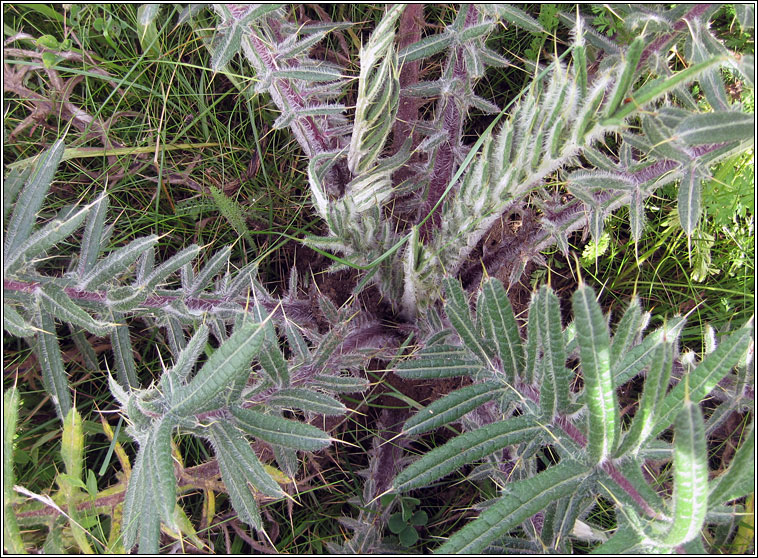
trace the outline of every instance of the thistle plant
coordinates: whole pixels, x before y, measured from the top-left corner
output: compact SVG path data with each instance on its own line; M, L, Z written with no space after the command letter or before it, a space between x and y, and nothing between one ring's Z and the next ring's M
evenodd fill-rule
M645 228L645 201L664 185L677 183L679 223L690 238L701 217L700 185L716 163L737 156L753 144L754 116L727 97L721 70L727 68L753 87L753 56L731 54L708 28L713 6L614 6L618 43L594 31L578 12L557 14L568 44L554 43L554 55L530 64L528 85L501 107L475 93L488 68L513 65L487 41L498 24L546 35L540 23L515 6L464 5L440 32L422 36L420 6L390 5L360 47L357 72L312 55L312 48L352 23L296 23L285 5L215 5L210 16L195 5L179 19L192 25L209 50L212 72L223 72L246 96L265 95L279 111L272 127L289 130L307 157L308 195L324 229L298 240L334 261L329 271L356 269L353 295L343 307L314 292L315 305L299 296L303 282L293 268L285 295L273 296L259 280L257 255L237 268L230 245L212 253L192 244L157 262L158 235L135 238L113 249L107 187L94 201L64 207L53 217L43 215L44 202L67 148L64 136L37 157L12 166L4 183L4 329L32 347L55 412L64 425L64 473L54 502L16 503L12 483L4 483L5 510L16 514L4 533L15 549L24 549L18 526L46 524L53 538L65 504L73 540L83 553L93 549L77 521L83 509L111 509L113 520L107 550L158 553L162 536L196 535L178 499L191 490L226 492L237 518L266 537L260 502L290 497L260 451L269 448L280 473L290 480L298 476L298 452L317 452L336 442L324 419L349 412L339 394L364 392L370 384L362 372L373 362L406 379L462 378L463 385L409 417L403 412L384 412L369 456L357 519L341 519L353 535L331 550L368 552L388 549L381 539L394 509L407 524L406 495L475 462L470 480L493 479L499 497L479 503L480 514L437 548L442 552L567 552L582 537L601 543L594 551L706 552L711 525L725 541L745 506L738 500L752 491L753 425L726 471L709 479L707 440L734 413L749 410L753 402L753 320L720 339L709 329L702 361L677 345L686 318L675 316L647 334L649 316L635 298L620 317L604 314L592 288L581 283L571 297L571 314L562 317L558 295L547 285L533 293L525 323L513 313L508 288L518 283L529 263L544 264L541 252L554 245L568 256L573 233L582 231L599 240L607 216L627 207L631 239L639 241ZM63 323L89 369L104 377L138 449L132 462L120 455L123 473L114 494L92 491L93 504L81 502L81 432L61 349ZM139 322L153 329L171 354L158 374L148 376L134 361L131 326ZM404 452L415 437L459 423L464 432L413 461ZM213 455L197 468L184 468L175 435L200 439ZM484 249L489 233L511 214L523 222L513 242ZM615 509L615 532L609 537L588 517L601 498ZM670 463L672 495L663 495L644 473L650 463ZM620 407L617 392L633 381L644 386L631 419ZM42 264L75 237L80 249L59 273ZM472 143L466 143L465 128L473 110L492 116L491 125ZM103 371L91 345L92 336L110 338L113 368ZM8 391L4 448L11 450L18 393ZM248 89L229 68L240 51L254 76ZM359 294L376 294L392 307L384 316L362 307ZM142 9L138 24L154 33L155 10ZM244 218L234 205L234 229L245 233ZM741 24L749 24L745 6L738 6Z
M445 280L444 328L434 333L416 354L396 368L399 376L424 380L462 375L472 381L421 410L404 424L401 435L414 436L460 420L468 431L423 455L396 476L388 493L403 493L426 486L468 464L484 460L483 471L497 483L502 495L483 504L481 515L450 537L437 551L445 553L569 552L586 515L600 496L616 504L616 533L594 551L605 553L636 552L706 551L700 534L706 526L728 521L729 515L743 513L741 506L725 504L752 492L753 470L738 467L752 453L751 424L744 444L729 469L709 482L706 437L724 417L719 405L706 422L698 404L717 386L725 391L724 412L733 409L729 401L742 401L750 387L748 351L752 352L753 321L726 337L669 391L674 363L678 361L677 339L685 320L679 317L643 336L648 320L635 298L620 318L613 334L591 288L582 284L572 296L573 321L563 328L558 296L546 285L534 294L529 306L527 338L523 341L504 287L498 279L487 279L478 294L473 315L459 281ZM643 473L648 460L672 460L674 491L671 499L662 498ZM644 375L644 386L631 424L624 429L616 393L624 384ZM673 440L659 438L673 426ZM583 388L576 388L577 371L581 373Z

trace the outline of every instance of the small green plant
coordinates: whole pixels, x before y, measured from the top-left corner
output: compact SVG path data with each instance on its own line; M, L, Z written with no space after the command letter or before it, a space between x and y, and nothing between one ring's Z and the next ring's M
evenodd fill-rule
M422 510L414 511L421 503L419 499L407 497L391 495L387 495L382 498L382 505L389 506L394 501L398 502L400 510L390 515L388 522L388 527L391 533L396 535L401 546L409 548L415 544L419 538L418 532L416 528L425 526L428 521L428 516L426 512Z

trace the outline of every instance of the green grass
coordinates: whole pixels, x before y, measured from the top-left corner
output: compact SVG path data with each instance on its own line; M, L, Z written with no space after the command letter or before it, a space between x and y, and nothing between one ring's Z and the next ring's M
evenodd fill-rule
M61 166L41 216L50 217L66 204L91 200L107 187L111 207L108 215L117 217L108 248L115 248L142 234L162 235L156 258L159 262L192 242L205 246L207 256L233 243L232 260L241 264L260 257L262 278L269 288L281 289L295 260L307 253L285 237L317 232L321 225L310 209L305 158L288 131L271 129L277 114L265 97L243 95L227 75L213 73L199 33L187 25L174 26L180 9L164 4L156 21L156 41L151 45L141 45L136 5L89 4L63 12L59 6L4 4L5 38L20 31L32 36L10 46L35 51L35 39L48 34L60 42L70 41L76 60L57 60L52 64L62 87L44 71L30 70L23 87L45 99L66 100L89 116L81 130L52 111L17 134L10 135L35 109L34 97L6 93L3 149L7 164L33 156L66 132L68 148L103 147L148 148L150 152L68 159ZM710 266L721 271L693 281L686 237L674 226L665 229L676 199L664 195L648 203L648 228L636 250L629 240L626 215L621 210L606 225L610 242L606 252L582 271L604 288L607 307L618 314L634 292L654 311L652 326L677 313L693 312L682 339L685 346L701 353L702 328L708 322L718 330L744 322L754 308L754 233L751 207L727 230L711 216L702 221L702 230L713 237ZM349 532L336 521L339 516L357 517L357 508L348 502L362 493L363 478L357 473L368 466L366 455L376 432L372 421L382 409L377 392L353 402L361 414L350 414L333 435L356 445L331 447L327 456L314 456L297 488L297 506L284 501L265 504L266 521L280 525L275 549L289 553L326 553L326 541L341 543ZM15 454L15 482L40 495L54 492L56 475L64 469L59 454L61 427L43 389L39 371L25 341L4 336L4 388L17 384L22 394ZM95 472L99 490L119 482L121 469L100 424L101 413L116 428L115 406L103 378L113 364L103 340L93 339L100 369L91 371L75 359L77 350L67 331L60 330L64 350L72 359L67 369L76 392L76 407L86 422L85 468ZM495 494L490 483L473 484L458 475L444 485L428 489L422 505L430 518L414 551L423 552L460 527L471 514L471 505ZM476 92L502 106L529 76L520 63L534 45L532 35L502 26L487 42L517 63L514 67L488 72ZM138 373L145 383L158 378L169 353L160 330L135 318L131 330ZM217 524L197 530L203 541L212 541L217 551L234 553L254 550L230 525L230 508L223 495L216 495ZM375 5L340 4L330 7L332 20L376 21L382 14ZM199 440L179 437L176 442L187 467L205 462L212 454ZM245 214L248 236L235 225L209 194L211 186L220 190ZM196 527L203 516L204 495L196 490L180 500ZM248 91L253 86L252 70L239 57L228 67L237 85ZM47 262L48 270L63 273L77 246L65 246ZM445 6L433 6L426 19L436 24L452 20L455 11ZM343 32L355 71L361 29ZM23 533L28 547L42 548L47 536L44 529ZM29 58L5 55L14 72L30 64ZM425 450L443 443L440 434L423 438ZM100 540L106 537L107 520L90 528ZM119 437L133 460L134 448L122 429ZM210 17L206 14L197 21L198 30L209 31ZM487 120L470 123L470 134L483 130ZM176 150L161 149L174 143L194 146ZM340 52L341 44L331 36L326 42ZM415 410L414 406L395 397L394 404ZM552 38L547 38L542 49L552 49ZM575 248L580 254L585 244L577 240ZM570 276L565 267L553 272Z

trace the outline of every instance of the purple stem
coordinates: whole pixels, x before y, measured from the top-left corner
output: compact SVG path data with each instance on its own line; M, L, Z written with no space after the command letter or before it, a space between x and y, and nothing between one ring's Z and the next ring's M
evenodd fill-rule
M160 295L151 295L138 306L142 307L155 308L163 308L177 300L181 300L190 310L213 311L217 306L233 302L243 308L249 307L248 301L244 299L203 298ZM283 319L286 313L287 318L302 323L316 326L316 321L311 311L310 304L305 301L290 301L262 300L257 301L269 312L273 312L274 318ZM71 287L65 287L64 292L72 299L105 304L107 295L105 291L84 291ZM9 279L4 279L4 289L33 294L40 288L41 283L20 281Z

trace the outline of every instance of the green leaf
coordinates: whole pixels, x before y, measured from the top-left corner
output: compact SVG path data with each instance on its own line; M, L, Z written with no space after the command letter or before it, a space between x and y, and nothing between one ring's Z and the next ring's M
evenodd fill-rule
M278 391L267 400L269 405L283 409L300 409L304 411L331 416L341 416L348 410L342 403L333 397L316 391L304 388L289 388Z
M736 366L747 350L752 341L752 319L748 324L731 334L688 375L689 396L692 401L699 402L703 400L734 366ZM650 437L655 438L673 422L685 400L685 382L681 381L666 395L660 406L655 426Z
M754 420L742 435L742 443L734 455L726 472L722 473L711 482L710 487L709 501L713 504L724 503L746 495L753 491L755 476L754 451L755 447Z
M240 470L244 478L258 491L272 498L282 498L285 494L274 479L266 471L245 437L234 425L224 421L212 423L211 429L216 445L217 452L224 453L226 458L232 460Z
M243 431L264 441L295 450L316 451L330 445L332 438L326 433L311 425L273 415L265 414L255 410L233 407L232 412L238 425Z
M620 425L619 410L610 368L610 337L607 324L592 288L582 284L573 295L573 306L575 319L577 342L579 347L583 378L585 385L584 397L589 409L589 432L588 449L591 459L596 463L607 459L615 449Z
M469 412L487 402L503 395L505 391L501 384L494 382L485 382L470 385L456 390L441 398L419 411L404 424L403 431L405 435L418 435L453 422Z
M172 273L178 270L184 265L194 259L200 251L200 247L193 244L177 253L150 273L144 280L140 286L146 290L152 290L161 282Z
M22 554L26 553L12 505L16 498L13 488L15 482L13 453L14 449L14 439L16 435L19 401L18 390L14 387L4 391L3 402L3 450L2 454L3 460L3 546L10 554Z
M624 62L623 66L619 66L620 70L620 74L618 78L615 82L613 92L607 105L605 111L606 116L611 117L626 96L633 84L637 66L641 57L642 52L645 45L645 40L642 36L638 36L632 42L624 53Z
M142 445L134 462L124 498L121 526L121 536L124 547L127 552L131 551L137 540L143 513L149 506L151 500L146 482L147 473L144 471L145 463L146 445Z
M155 235L139 238L132 241L128 244L112 252L107 256L90 267L86 273L80 275L81 278L76 287L81 290L92 289L98 288L107 281L111 281L133 264L139 256L147 250L151 249L157 242L159 238Z
M152 488L152 497L159 509L161 519L171 528L177 531L177 527L174 523L174 511L176 504L176 482L171 451L171 441L174 422L169 416L155 422L149 441L146 445L146 458L148 466L149 483Z
M617 457L629 451L635 454L649 437L655 423L658 409L667 391L673 360L673 347L668 343L657 345L651 359L650 369L647 374L641 398L631 426L627 432L621 445L616 452Z
M88 215L84 233L82 237L79 263L77 267L77 273L80 278L87 274L95 264L98 256L103 248L103 244L105 221L108 209L108 197L105 192L95 203L95 207Z
M365 391L370 385L367 379L353 376L349 376L325 374L318 374L313 376L312 383L314 387L318 387L327 391L337 393L353 393Z
M264 344L259 357L262 368L266 374L277 387L284 388L290 384L289 368L282 352L278 345L278 340L274 334L273 339L269 338Z
M565 414L569 412L570 372L565 366L566 356L561 324L561 318L559 300L550 287L542 286L537 297L537 302L540 336L543 353L541 364L542 373L540 397L540 404L544 415L551 419L559 413Z
M432 450L398 474L393 483L394 490L401 492L423 487L465 465L489 455L510 445L539 438L544 432L542 426L535 422L533 418L525 415L490 424L471 432L467 432Z
M441 344L423 349L417 353L417 358L403 361L399 363L396 372L401 377L411 379L444 378L458 376L466 376L475 377L483 373L484 369L478 361L470 357L467 352L459 347L448 345Z
M437 33L424 38L419 41L408 46L399 51L398 56L400 63L406 63L428 57L443 51L447 49L452 43L454 38L454 34L444 33Z
M201 324L192 337L181 351L178 356L174 364L161 378L161 384L171 393L182 382L189 376L199 356L205 347L208 339L209 331L209 327L205 324Z
M36 163L34 170L29 178L16 203L9 223L5 233L5 244L4 253L6 258L12 255L17 254L22 245L28 239L36 220L36 216L52 183L53 178L62 158L65 147L63 137L42 154Z
M390 531L395 534L398 534L409 525L403 520L402 512L396 512L391 515L389 519L387 524Z
M684 404L675 422L674 487L674 508L673 512L674 522L662 542L667 545L676 546L686 543L699 536L705 518L708 505L708 456L702 415L698 403L686 398Z
M510 301L501 282L497 279L489 278L484 282L478 301L478 307L477 312L487 338L495 341L505 376L505 380L511 384L520 375L524 367L524 352L519 330Z
M97 321L80 307L60 288L52 284L45 284L37 292L42 307L50 314L62 321L71 323L77 325L94 334L100 336L105 336L111 331L111 326L104 322Z
M496 13L501 18L527 31L535 33L545 33L547 32L538 21L519 8L509 4L493 4L487 8Z
M507 533L531 516L544 509L551 503L572 493L587 475L589 471L577 462L566 460L531 478L509 483L506 494L488 508L475 520L469 523L447 540L443 545L436 549L434 553L445 554L459 553L464 554L474 554L483 552L488 545Z
M13 336L20 337L24 337L34 335L36 329L29 323L11 306L3 301L3 317L4 329Z
M84 444L84 436L82 426L82 418L75 408L71 407L63 422L63 428L61 444L61 456L63 460L66 472L70 476L74 479L81 481L83 466Z
M188 385L176 390L172 399L171 412L179 416L184 416L192 414L207 404L238 376L250 374L250 365L253 358L259 351L263 342L263 324L246 321L215 351L198 372Z
M734 111L724 112L725 111L714 112L693 114L682 121L675 129L678 139L688 145L692 146L753 139L755 127L754 114Z
M135 388L139 386L129 330L128 326L124 324L124 315L117 312L111 312L111 322L121 324L115 326L111 334L111 343L119 382L122 386Z
M7 273L15 269L22 259L30 262L33 258L72 234L79 227L86 217L91 204L72 213L58 216L32 235L19 247L12 251L6 250L5 255L4 268Z
M643 324L643 316L639 300L636 296L631 300L627 309L615 329L610 349L611 363L618 363L631 347L637 336L640 332Z
M36 317L39 323L39 327L42 331L38 331L36 348L38 358L42 371L43 382L52 400L59 418L63 421L72 407L72 401L67 381L67 376L63 362L53 319L47 312L38 307Z

